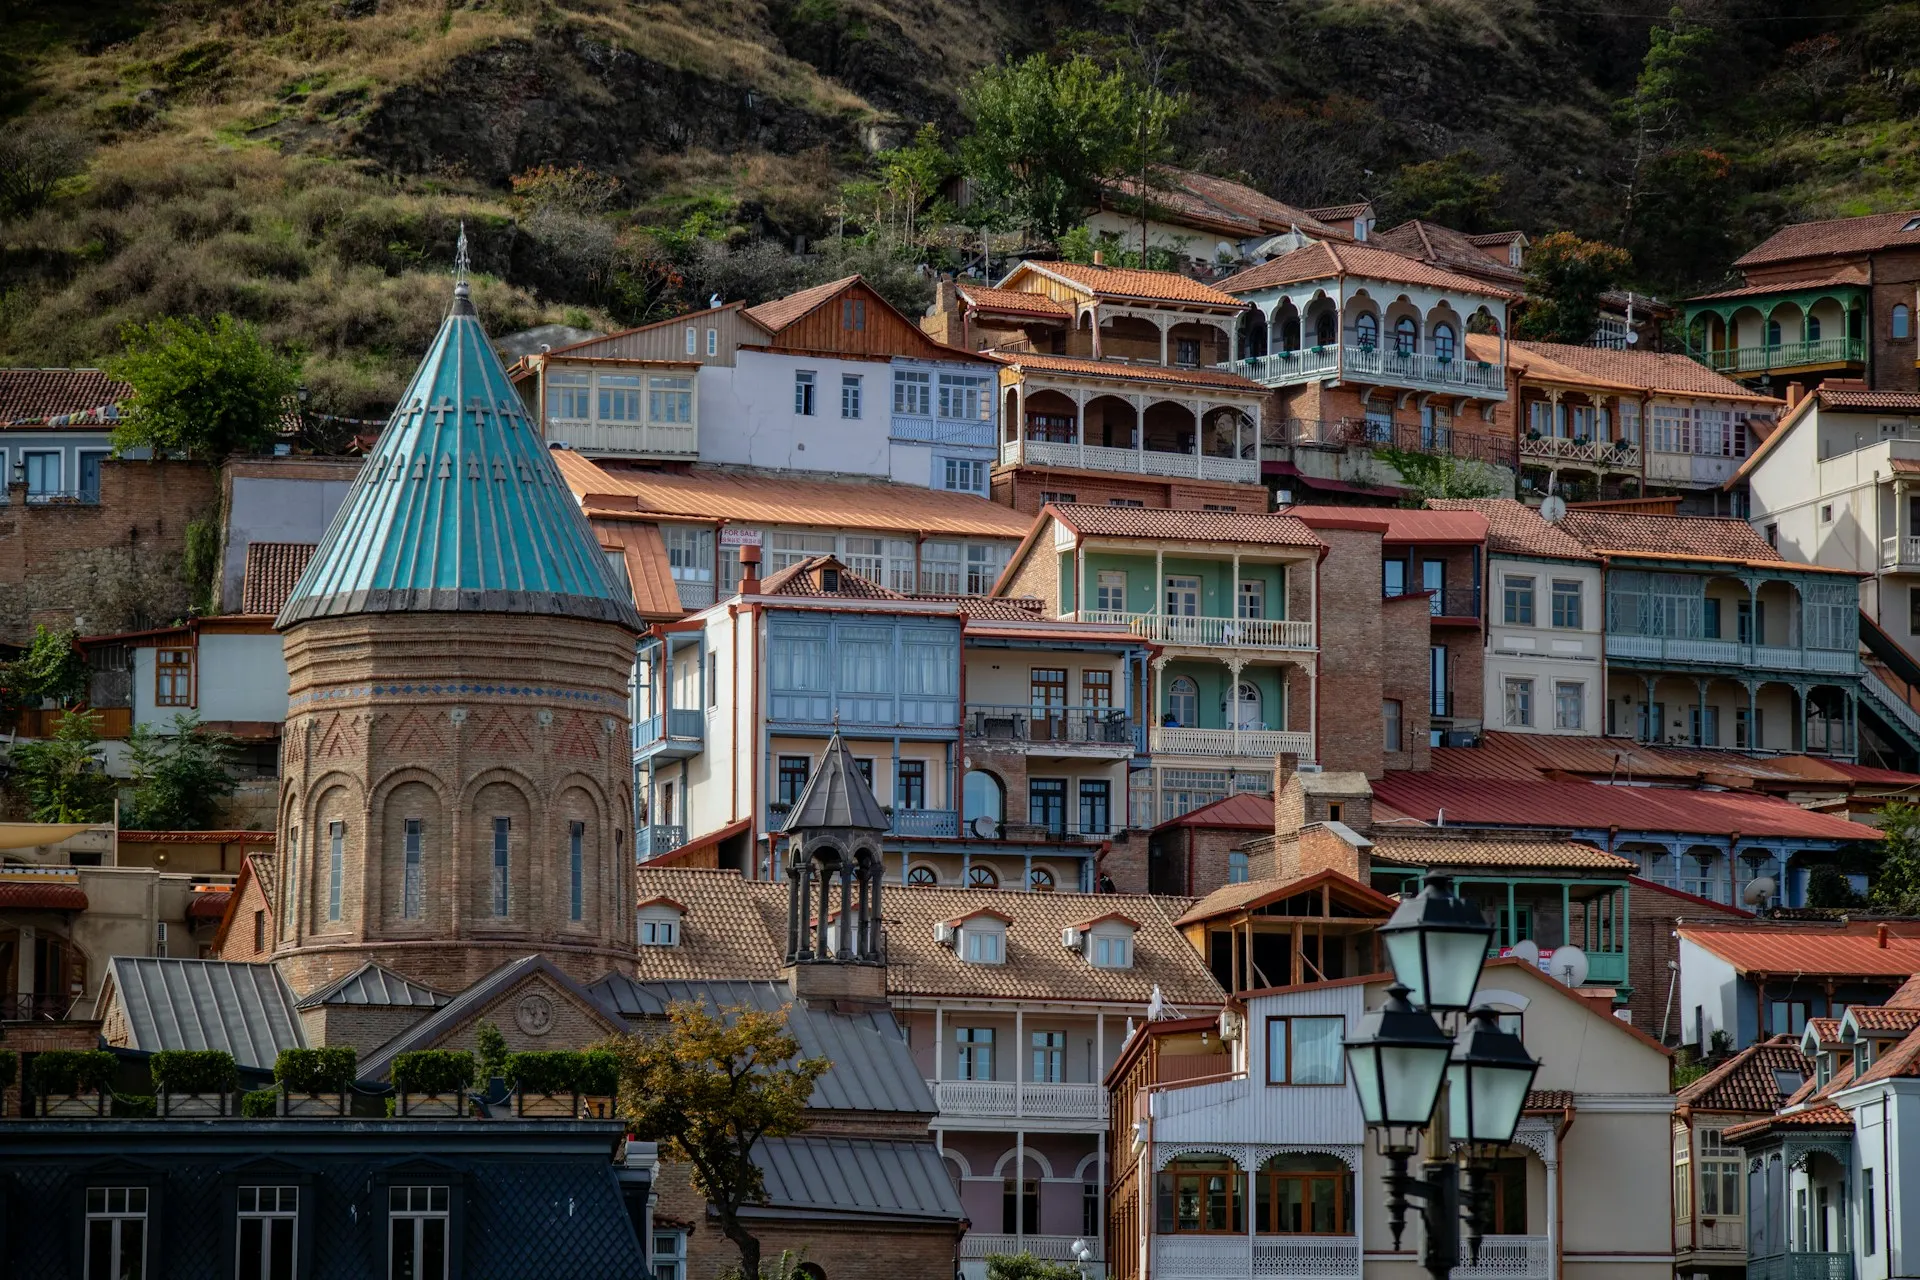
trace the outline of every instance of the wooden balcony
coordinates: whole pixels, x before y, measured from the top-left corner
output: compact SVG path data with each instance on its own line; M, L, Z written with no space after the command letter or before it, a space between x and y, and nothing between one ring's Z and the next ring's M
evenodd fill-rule
M1003 444L1000 462L1005 465L1027 465L1252 484L1261 482L1259 457L1223 457L1194 452L1176 452L1147 449L1126 449L1103 446L1025 439Z
M1312 735L1306 732L1262 729L1214 729L1171 726L1155 726L1149 733L1149 752L1152 756L1271 759L1279 753L1291 753L1308 760L1313 758Z
M1638 443L1551 436L1522 437L1517 450L1521 459L1575 466L1590 466L1598 469L1637 472L1641 469L1642 455Z
M1315 627L1311 621L1196 616L1083 609L1075 615L1077 621L1125 626L1135 634L1160 644L1188 647L1311 651L1315 646Z
M1859 338L1835 337L1798 342L1744 346L1725 349L1691 352L1692 357L1717 372L1737 376L1754 375L1783 370L1819 366L1865 364L1865 342Z
M563 443L580 453L698 458L698 434L695 425L550 418L547 424L546 439L552 442Z

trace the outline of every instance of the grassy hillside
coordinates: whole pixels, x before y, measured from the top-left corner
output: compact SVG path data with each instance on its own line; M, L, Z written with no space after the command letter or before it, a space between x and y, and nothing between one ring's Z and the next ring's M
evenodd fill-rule
M686 0L184 0L180 4L0 2L0 128L63 178L0 224L0 364L87 363L111 353L121 325L161 314L231 312L304 349L322 405L352 414L381 410L439 317L457 224L465 220L480 272L479 305L495 333L547 321L625 323L722 292L767 290L846 263L783 262L778 247L826 236L837 187L924 120L958 131L958 91L975 69L1008 54L1151 38L1173 52L1173 76L1196 97L1182 146L1192 161L1307 204L1369 196L1395 206L1402 166L1470 152L1464 166L1491 178L1484 216L1495 224L1609 235L1619 228L1629 146L1612 112L1640 69L1650 17L1522 0L1216 0L1208 5L1070 0ZM1857 18L1796 19L1791 5L1718 0L1688 8L1715 29L1715 93L1688 141L1723 157L1701 248L1684 259L1699 280L1716 279L1737 247L1786 218L1920 203L1914 67L1920 60L1920 5L1860 5ZM553 208L514 195L514 176L577 163L610 180L588 205Z

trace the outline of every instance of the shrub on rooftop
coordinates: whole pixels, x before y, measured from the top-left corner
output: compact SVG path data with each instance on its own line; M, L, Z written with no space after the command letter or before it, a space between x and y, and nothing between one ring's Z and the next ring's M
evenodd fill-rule
M14 1051L0 1049L0 1091L12 1086L18 1078L18 1056Z
M282 1050L276 1060L274 1071L276 1081L287 1091L307 1094L344 1092L351 1087L357 1072L357 1052L352 1047L328 1047L313 1049L290 1048Z
M580 1054L572 1051L530 1051L508 1054L504 1069L505 1076L525 1094L555 1095L576 1090L580 1067Z
M584 1050L580 1055L576 1088L580 1094L590 1097L610 1097L617 1094L620 1062L617 1055L605 1049Z
M275 1088L267 1088L248 1092L242 1095L240 1110L241 1116L249 1118L269 1118L275 1116L278 1111L279 1090Z
M436 1095L451 1093L466 1088L473 1078L474 1058L473 1053L463 1050L420 1050L396 1055L392 1068L392 1081L396 1088L409 1094Z
M238 1075L232 1054L217 1050L166 1050L155 1053L148 1063L155 1091L173 1094L211 1094L228 1092L238 1087Z
M65 1095L98 1091L109 1086L117 1068L117 1060L112 1053L102 1050L56 1050L40 1053L35 1057L31 1070L31 1082L35 1093L42 1095Z

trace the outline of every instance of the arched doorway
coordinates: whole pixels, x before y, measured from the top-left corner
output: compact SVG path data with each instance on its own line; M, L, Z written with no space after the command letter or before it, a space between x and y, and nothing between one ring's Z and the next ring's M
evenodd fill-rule
M1241 315L1238 328L1238 345L1240 357L1244 359L1256 358L1267 354L1268 336L1268 325L1264 313L1256 306L1249 308Z
M1199 718L1198 713L1199 698L1197 683L1190 677L1178 676L1169 683L1167 697L1167 717L1172 725L1184 727L1197 727Z
M1258 686L1250 682L1243 681L1237 684L1230 708L1230 724L1237 729L1257 729L1263 727L1263 695Z
M980 770L971 770L966 773L963 780L963 819L969 822L978 817L985 817L997 822L1004 819L1005 794L1003 785L994 775Z

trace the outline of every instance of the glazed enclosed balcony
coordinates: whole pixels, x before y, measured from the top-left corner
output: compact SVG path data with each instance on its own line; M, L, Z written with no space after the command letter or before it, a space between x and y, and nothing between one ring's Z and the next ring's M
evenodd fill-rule
M1753 379L1786 372L1865 370L1868 360L1866 326L1869 286L1837 279L1824 282L1750 285L1688 300L1683 335L1687 354L1711 369L1737 379Z
M706 687L708 656L703 632L669 633L644 639L637 649L632 714L633 751L636 763L682 760L700 754L704 747L706 712L699 707L701 691Z
M1608 575L1606 658L1646 666L1857 676L1860 670L1858 585L1851 576L1821 574L1676 574L1621 568Z
M545 401L545 437L549 442L563 444L583 454L693 459L698 457L697 382L694 369L635 363L618 363L604 369L556 366L546 373L542 390Z
M1080 755L1097 758L1125 758L1136 751L1137 727L1124 708L1058 706L1041 704L1005 705L970 703L966 705L966 735L969 742L985 748L1012 747L1048 755Z
M1745 1273L1750 1280L1854 1280L1853 1257L1849 1252L1792 1252L1748 1259Z

